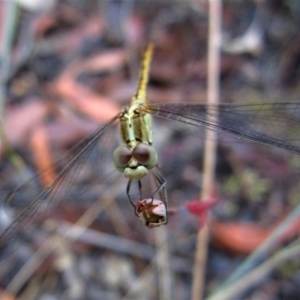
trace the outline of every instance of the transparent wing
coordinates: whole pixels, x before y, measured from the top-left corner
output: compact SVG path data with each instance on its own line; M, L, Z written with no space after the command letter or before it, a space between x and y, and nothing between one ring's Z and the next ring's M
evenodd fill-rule
M159 117L176 120L188 124L196 126L205 127L222 132L226 132L241 138L257 142L282 148L295 153L300 153L300 102L278 102L274 103L233 104L209 105L205 103L177 103L155 104L150 104L144 107L145 111ZM218 120L214 119L218 114Z
M67 161L68 161L55 178L50 186L43 188L37 183L40 174L32 178L32 179L16 188L9 196L9 200L12 201L22 196L23 193L32 198L30 202L14 221L4 232L0 237L0 249L3 257L8 251L12 251L18 244L22 243L21 237L28 237L31 231L32 225L35 221L44 217L43 213L50 208L55 206L63 201L66 197L70 197L70 187L80 175L78 174L85 172L85 167L88 157L92 155L97 144L99 144L99 140L103 137L104 132L114 124L118 118L117 116L101 128L94 132L73 148L68 156L64 157L55 164L57 165ZM105 166L101 164L103 157L98 157L99 165L103 168L98 171L102 173L103 180L109 173L104 172ZM46 169L42 174L49 172ZM38 190L33 188L39 186ZM105 143L107 141L103 140L101 141Z

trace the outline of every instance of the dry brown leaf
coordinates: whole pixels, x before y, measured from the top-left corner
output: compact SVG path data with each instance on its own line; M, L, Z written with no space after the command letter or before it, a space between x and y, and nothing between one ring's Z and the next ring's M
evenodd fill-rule
M238 254L247 255L253 252L273 231L277 227L281 220L274 225L267 228L264 228L254 223L224 222L213 220L211 222L211 227L213 242L219 246L231 252ZM300 217L286 230L279 242L282 243L287 241L299 233Z
M30 145L32 150L32 154L33 160L38 172L41 172L46 169L49 171L41 173L41 182L45 188L51 185L57 174L56 174L55 170L49 167L53 165L53 161L51 153L51 147L48 140L46 128L44 126L40 126L33 132L30 138Z
M10 106L6 106L5 113L3 123L3 128L6 139L12 147L19 146L23 143L27 136L29 131L43 121L49 113L49 107L46 103L36 99L37 100L28 101L25 103L16 107Z
M78 110L91 118L96 121L101 122L110 120L114 116L121 110L112 100L105 97L97 94L75 81L72 77L65 75L58 80L55 85L56 92L60 94L64 99L66 101Z

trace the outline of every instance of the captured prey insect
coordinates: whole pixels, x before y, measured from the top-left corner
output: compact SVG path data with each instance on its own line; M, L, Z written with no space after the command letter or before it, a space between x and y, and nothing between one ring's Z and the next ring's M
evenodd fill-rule
M122 144L113 152L113 163L116 170L123 173L128 180L126 192L130 203L135 207L135 212L147 227L156 227L168 222L168 206L166 188L166 181L158 166L158 156L153 147L152 120L152 115L162 118L174 120L197 127L206 127L212 130L228 133L241 138L285 149L300 155L300 102L284 102L237 104L226 104L212 105L205 103L148 103L146 90L148 82L149 70L153 49L151 43L145 51L141 66L137 91L131 100L130 106L125 108L109 122L86 138L76 148L73 156L62 169L49 187L40 192L25 208L8 228L0 235L0 247L11 242L10 237L32 222L32 218L50 206L52 202L57 204L61 201L60 188L61 183L67 180L67 186L72 184L72 174L76 173L85 163L86 154L98 143L102 146L104 133L115 124L119 122L119 128ZM146 178L151 174L155 181L155 185L148 198L142 197L142 179ZM133 200L130 193L133 182L138 182L140 196L138 201ZM99 156L99 164L104 163Z

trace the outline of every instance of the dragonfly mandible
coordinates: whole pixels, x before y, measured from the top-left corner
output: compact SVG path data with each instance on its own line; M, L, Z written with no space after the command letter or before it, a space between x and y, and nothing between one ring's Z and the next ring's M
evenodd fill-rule
M61 183L70 173L74 173L84 161L86 153L98 143L107 129L119 122L120 136L122 143L113 153L113 163L116 170L123 173L128 180L126 192L129 200L134 207L136 213L145 225L151 228L166 224L168 220L168 206L166 188L166 181L158 166L158 156L153 147L152 116L173 120L196 127L204 127L233 135L240 138L284 149L290 152L300 154L300 101L261 103L228 103L216 105L212 105L205 103L148 103L147 98L147 88L150 64L154 47L150 44L145 50L140 69L139 82L137 90L131 101L130 106L122 109L120 113L107 123L83 140L75 149L74 154L58 174L50 186L39 193L0 236L0 247L12 243L11 236L31 222L34 216L45 209L45 203L47 208L54 202L60 202L58 192ZM152 191L150 199L141 199L135 203L131 198L130 191L133 182L137 182L141 191L141 179L147 176L151 173L156 182L156 188ZM14 197L15 193L20 187L10 194L9 199Z

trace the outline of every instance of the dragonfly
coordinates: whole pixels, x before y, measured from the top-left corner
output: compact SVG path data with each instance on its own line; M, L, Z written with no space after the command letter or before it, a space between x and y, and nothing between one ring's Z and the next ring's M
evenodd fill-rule
M128 180L126 191L127 197L134 208L135 213L147 227L151 228L167 224L168 220L168 201L166 187L166 181L158 164L158 155L153 146L152 116L175 121L198 128L206 128L229 134L247 140L281 148L293 153L300 154L300 102L295 101L285 102L255 103L229 103L214 105L206 103L154 103L148 102L147 93L150 66L153 53L153 45L149 44L144 52L140 68L138 86L136 92L133 96L129 106L124 108L112 119L87 137L75 147L72 156L58 174L51 184L37 195L24 209L0 236L0 248L14 243L11 237L31 223L35 216L41 213L53 204L61 201L59 192L61 183L68 179L67 187L72 184L71 175L77 172L84 163L86 155L97 144L104 145L103 136L106 131L118 123L121 145L116 148L112 155L112 163L117 171L123 174ZM149 198L142 198L142 179L150 175L154 178L155 184ZM134 201L131 196L132 183L137 183L140 194L138 201ZM24 186L22 185L9 194L7 200L11 201ZM101 164L101 157L99 157L99 164Z

